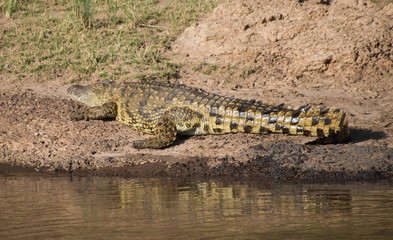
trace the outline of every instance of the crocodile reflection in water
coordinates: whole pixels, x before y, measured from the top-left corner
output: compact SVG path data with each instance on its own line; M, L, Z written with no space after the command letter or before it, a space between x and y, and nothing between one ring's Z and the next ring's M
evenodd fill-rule
M322 212L327 212L336 207L350 211L352 198L349 190L342 190L329 188L323 189L316 189L312 187L299 188L295 189L290 188L286 189L273 190L252 188L239 184L226 185L220 182L212 181L192 183L164 184L158 180L151 180L149 185L140 185L136 180L124 180L119 183L120 202L122 208L128 209L128 208L151 211L155 214L162 214L170 208L175 207L181 216L186 215L190 208L194 209L195 218L204 217L205 212L218 212L225 216L231 216L245 214L265 214L273 212L277 213L283 211L290 209L298 209L299 211ZM177 206L162 205L162 203L176 203ZM288 194L284 193L288 190Z

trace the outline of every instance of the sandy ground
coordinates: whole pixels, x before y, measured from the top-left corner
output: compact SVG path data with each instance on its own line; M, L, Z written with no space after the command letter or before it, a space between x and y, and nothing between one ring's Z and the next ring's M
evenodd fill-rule
M237 2L221 5L185 31L165 54L174 62L184 64L179 78L171 81L184 83L223 95L295 105L318 104L340 108L347 112L352 134L349 142L335 145L305 145L313 139L298 136L237 134L209 136L179 137L174 146L161 150L137 150L132 148L132 141L148 137L116 122L102 121L70 121L70 114L85 107L67 98L66 90L69 85L62 79L54 79L45 83L12 81L13 76L0 75L0 164L31 167L37 171L52 172L69 172L80 175L106 175L139 176L268 178L273 179L323 181L367 180L393 177L393 30L393 4L381 7L359 1L305 1L301 3L281 0L277 1L257 1ZM200 68L214 66L214 70L205 75Z

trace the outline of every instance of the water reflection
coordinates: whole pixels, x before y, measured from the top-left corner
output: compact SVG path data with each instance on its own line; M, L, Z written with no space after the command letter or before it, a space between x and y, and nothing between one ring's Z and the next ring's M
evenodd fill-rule
M212 181L179 181L167 179L84 178L78 179L70 179L65 177L20 176L16 177L0 177L0 239L22 239L81 238L120 238L163 239L181 238L186 239L198 239L231 238L242 239L295 237L304 239L376 236L389 238L393 237L393 213L393 186L390 182L341 184L317 184L309 185L262 183L251 183Z
M169 184L161 185L161 181L150 180L149 188L135 180L123 180L119 182L120 199L122 208L142 209L157 214L168 214L164 211L175 208L178 212L179 216L187 216L193 219L201 217L205 217L210 213L218 214L222 216L235 216L247 214L269 214L281 212L286 212L289 208L292 214L306 211L320 212L329 211L335 208L347 211L351 211L351 195L349 189L339 190L331 189L327 188L323 189L304 188L293 189L293 186L281 187L278 189L256 189L239 184L234 184L226 186L222 183L215 181L205 182Z

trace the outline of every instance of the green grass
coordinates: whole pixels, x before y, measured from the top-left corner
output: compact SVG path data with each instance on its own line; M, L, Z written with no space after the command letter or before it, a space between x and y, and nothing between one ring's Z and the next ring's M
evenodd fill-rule
M16 0L6 0L4 3L4 11L6 18L11 18L12 15L15 10L16 10L18 1Z
M209 64L205 62L201 62L198 66L192 68L192 70L200 72L206 75L210 75L210 74L218 69L218 66L214 64Z
M69 81L76 82L84 79L101 78L121 79L132 74L141 78L141 74L146 74L147 78L170 78L176 76L180 66L170 62L162 56L164 51L186 27L197 20L199 16L215 7L219 0L193 0L189 1L173 0L160 2L156 0L75 0L71 1L59 0L26 0L15 2L7 27L0 29L0 73L13 74L21 78L28 76L33 79L50 79L69 74ZM4 0L0 6L5 13L6 3L10 0Z
M381 6L388 5L388 4L392 4L393 2L393 0L369 0L372 2Z
M84 27L92 27L93 21L93 15L94 15L93 11L94 11L91 0L73 0L73 10L76 17L77 18L80 20Z

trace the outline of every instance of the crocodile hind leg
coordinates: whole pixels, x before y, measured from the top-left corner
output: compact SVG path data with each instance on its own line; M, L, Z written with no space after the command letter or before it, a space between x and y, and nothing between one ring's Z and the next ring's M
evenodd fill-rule
M178 132L182 132L194 129L199 126L200 122L202 118L202 115L188 108L176 107L164 113L158 120L154 129L154 136L145 140L139 140L133 142L133 146L138 149L147 148L154 148L154 149L167 147L173 143L176 139Z
M71 120L77 120L75 121L84 120L96 120L109 119L113 119L116 117L117 113L117 109L116 104L112 102L113 103L106 103L100 106L96 106L88 108L86 111L80 113L76 113L72 115L71 116Z
M176 130L176 126L174 122L169 118L167 117L163 117L157 122L157 126L155 130L155 134L154 137L151 137L145 140L138 140L133 142L133 146L138 149L147 148L163 148L170 145L171 144L175 141L177 133Z

